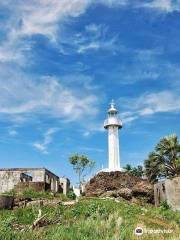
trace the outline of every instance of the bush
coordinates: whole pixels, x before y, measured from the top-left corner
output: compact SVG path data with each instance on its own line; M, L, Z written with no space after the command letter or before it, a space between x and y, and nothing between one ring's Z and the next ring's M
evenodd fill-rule
M68 199L68 198L65 194L61 193L56 193L55 196L55 198L57 198L61 200L62 201L67 201Z
M10 196L15 197L16 195L16 193L14 189L11 190L7 192L1 193L1 195L8 196Z
M52 199L54 197L52 193L50 192L46 192L44 191L38 192L31 188L28 188L21 193L18 195L28 198L45 198Z
M67 197L70 199L75 200L76 198L76 197L75 193L71 190L67 193Z
M166 200L162 202L161 201L160 208L163 210L167 210L171 208L168 204Z

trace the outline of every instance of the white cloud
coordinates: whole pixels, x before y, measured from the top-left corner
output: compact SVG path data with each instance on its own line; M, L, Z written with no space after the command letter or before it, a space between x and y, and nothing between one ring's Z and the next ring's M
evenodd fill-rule
M173 85L180 86L179 83L178 79L180 78L180 69L178 65L170 62L168 62L166 58L163 58L164 54L164 51L160 48L154 48L156 49L135 50L130 52L131 56L131 62L128 66L128 69L126 65L126 64L121 63L116 67L111 75L111 76L117 83L122 84L133 84L137 82L143 81L160 82L162 81L167 83L167 85ZM106 70L105 69L104 74L106 74ZM129 49L127 49L128 53Z
M56 41L58 31L62 23L69 17L77 17L84 12L89 4L89 0L75 0L71 1L63 0L37 0L25 1L21 0L17 1L12 0L6 1L2 0L0 3L0 7L6 8L10 14L7 18L6 22L2 27L5 31L7 35L5 41L1 44L0 51L0 62L17 62L22 64L25 60L24 53L31 47L31 43L28 43L25 38L36 34L40 34L47 37L52 41Z
M7 76L5 73L6 81L4 81L3 75L0 79L0 116L6 116L9 120L19 118L33 118L33 116L37 116L45 114L47 117L56 118L67 121L76 121L85 118L86 116L93 117L98 113L98 97L86 90L86 89L79 91L77 89L75 90L71 87L67 87L63 84L57 79L52 77L46 77L39 79L35 80L27 79L23 75L17 76L15 74L12 76Z
M128 7L126 6L133 8L142 8L140 7L154 9L167 13L175 11L180 11L180 0L149 0L151 1L143 0L104 0L92 0L92 2L97 3L95 4L100 3L106 6L111 7L124 7L122 6Z
M23 0L16 2L12 0L7 6L11 11L12 15L10 19L12 24L12 28L15 33L16 30L16 35L22 36L23 35L28 35L41 34L51 38L55 38L56 33L58 27L57 25L60 21L64 21L68 17L76 17L83 13L89 4L89 0L76 0L70 1L64 0L58 1L60 0L33 0L24 2Z
M129 4L129 0L92 0L92 2L99 3L100 3L109 7L125 6L128 4Z
M33 143L33 147L40 151L41 153L48 154L48 147L51 142L52 144L53 139L53 135L60 129L57 128L50 128L45 132L43 137L44 137L43 141L39 142L37 142Z
M19 133L17 131L13 129L9 129L8 132L9 135L11 136L15 136Z
M80 53L85 53L88 51L92 51L103 50L115 52L123 47L121 45L119 42L118 36L111 36L111 34L109 31L108 26L107 26L103 24L99 24L99 25L92 23L93 24L86 25L84 31L80 33L75 34L70 42L79 54Z
M120 99L122 105L127 109L128 109L130 110L119 115L123 120L123 122L131 122L139 118L141 118L145 116L152 115L158 113L169 113L167 112L175 113L180 112L180 99L179 95L174 92L170 91L160 91L162 92L151 93L147 93L143 95L138 98L135 98L126 100Z
M87 32L94 33L99 33L101 30L101 25L97 25L97 24L92 23L90 24L86 26L85 25L85 29Z
M163 92L146 94L145 95L141 97L137 100L137 104L139 109L139 114L142 115L146 115L153 114L159 112L176 112L180 111L180 97L174 93L170 91L161 91Z
M0 3L0 8L8 10L9 16L7 16L7 19L1 29L4 29L6 34L3 33L6 39L1 43L0 50L0 62L14 62L22 65L26 62L27 56L28 51L31 50L31 46L33 43L27 38L37 34L45 36L51 40L51 42L55 43L61 39L63 34L62 27L65 22L70 18L75 18L83 14L90 5L100 3L104 4L107 6L124 5L126 1L112 1L105 1L97 0L99 1L89 0L74 0L70 1L64 0L37 0L25 1L21 0L17 1L10 0L8 1L2 0ZM93 41L85 42L81 45L77 51L80 53L90 50L95 49L93 50L102 49L109 49L114 46L114 40L113 38L106 41ZM86 31L90 31L97 35L102 33L103 28L92 24L87 27Z
M142 2L137 4L137 6L142 7L154 9L156 9L160 11L168 13L171 12L176 11L180 11L180 1L178 0L154 0L150 2L144 2L144 3Z
M103 40L91 41L87 43L81 44L80 44L78 49L77 52L80 53L84 53L88 51L95 50L95 51L98 50L104 50L116 52L118 49L118 44L117 39L115 36L114 38L107 40Z
M27 53L31 48L32 43L27 41L28 37L38 34L45 36L50 39L54 43L61 38L63 34L62 27L65 22L70 18L74 18L78 17L82 14L93 4L102 4L108 7L120 7L127 6L132 8L137 7L149 8L154 9L158 9L164 12L180 11L180 1L164 0L156 0L149 2L144 1L116 0L73 0L69 1L65 0L37 0L25 1L21 0L17 1L11 0L2 0L0 3L0 8L8 10L9 16L7 14L7 19L0 29L4 29L6 34L2 33L6 36L4 42L1 43L0 52L0 61L5 62L16 62L23 64L27 57ZM95 39L87 42L83 42L79 47L77 52L82 53L88 50L108 49L117 50L116 39L112 38L107 40L101 39ZM101 27L94 24L91 24L85 29L92 33L101 34Z
M85 137L89 137L90 135L90 131L86 131L84 132L83 133L84 138Z
M104 150L100 148L88 147L80 147L81 150L87 152L96 152L100 153L104 152Z

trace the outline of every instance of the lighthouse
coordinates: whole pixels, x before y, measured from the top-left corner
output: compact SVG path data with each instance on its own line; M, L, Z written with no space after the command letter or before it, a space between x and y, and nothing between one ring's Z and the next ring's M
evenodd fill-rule
M112 100L110 104L110 107L107 112L108 116L104 123L104 128L107 129L108 133L108 153L109 163L108 170L109 172L114 171L119 171L121 170L120 165L120 160L119 141L119 129L122 128L122 122L118 117L117 115L118 113L117 109L116 109L114 100Z

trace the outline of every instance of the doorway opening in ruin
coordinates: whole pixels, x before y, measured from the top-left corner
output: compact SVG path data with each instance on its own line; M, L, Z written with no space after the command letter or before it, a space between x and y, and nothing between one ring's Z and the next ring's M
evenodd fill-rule
M20 177L20 181L23 182L32 182L33 177L32 174L33 173L28 173L30 172L26 173L21 173Z

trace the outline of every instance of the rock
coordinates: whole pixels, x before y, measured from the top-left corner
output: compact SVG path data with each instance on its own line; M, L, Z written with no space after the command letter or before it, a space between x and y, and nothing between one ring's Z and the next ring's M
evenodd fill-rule
M154 198L153 187L149 182L145 181L140 181L142 182L138 182L132 189L132 192L133 196L137 197L138 198L144 198L144 202L145 201L149 203L152 203Z
M32 199L31 198L19 197L15 197L14 202L13 208L24 207L25 207L28 202L32 201Z
M71 206L76 204L78 202L75 200L71 200L73 201L62 202L62 205L67 206Z
M137 204L137 205L141 204L141 201L138 199L134 197L132 197L131 202L133 204Z
M120 188L122 189L111 191L105 191L102 195L101 193L100 197L106 197L104 198L111 197L117 198L121 197L127 200L131 199L132 197L132 190L128 188Z
M138 194L147 195L151 195L151 193L153 190L153 186L149 183L146 181L140 181L142 182L138 182L132 189L133 195L137 195L135 194L140 195Z
M117 197L117 192L115 191L108 191L104 192L104 193L100 195L100 197L105 198L113 197Z
M89 195L85 193L86 196L95 197L101 196L104 192L104 191L100 189L96 189L98 190L91 191L90 195Z
M1 195L0 198L0 209L11 209L13 207L14 197L10 196Z
M27 203L26 205L27 207L38 206L56 206L62 203L62 201L57 199L49 200L51 199L38 199L40 200L35 200Z
M127 200L130 200L132 197L132 190L128 188L122 188L118 190L117 191L117 195Z
M26 205L26 207L39 206L39 207L44 205L44 201L42 200L36 200L34 201L28 202Z
M153 200L153 186L146 180L139 177L133 176L125 172L115 171L117 172L101 172L96 175L86 184L85 191L85 195L88 197L115 197L113 198L121 197L127 200L131 200L134 196L136 198L141 197L145 198L145 202L152 202Z

